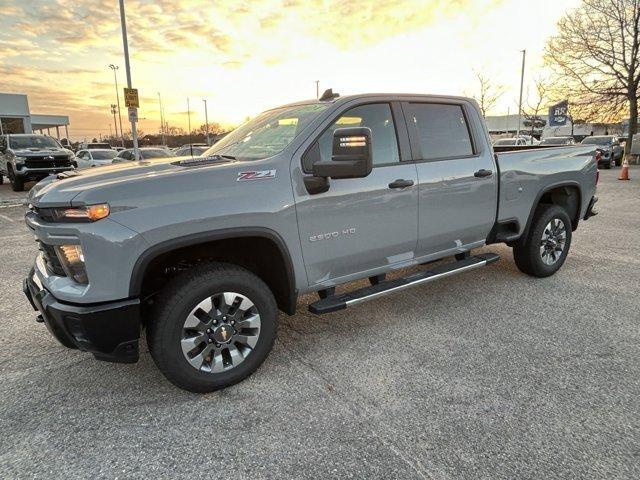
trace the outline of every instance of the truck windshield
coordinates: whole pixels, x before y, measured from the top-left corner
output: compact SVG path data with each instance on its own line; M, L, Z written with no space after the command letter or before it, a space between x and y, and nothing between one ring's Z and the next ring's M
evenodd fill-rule
M26 135L28 136L9 136L9 147L16 150L22 149L37 148L41 149L50 148L59 148L60 146L52 137L32 135L34 136Z
M219 155L228 156L243 160L257 160L278 154L291 143L298 133L302 131L320 112L327 108L326 104L318 103L288 107L283 107L265 112L241 126L226 136L205 152L202 156Z

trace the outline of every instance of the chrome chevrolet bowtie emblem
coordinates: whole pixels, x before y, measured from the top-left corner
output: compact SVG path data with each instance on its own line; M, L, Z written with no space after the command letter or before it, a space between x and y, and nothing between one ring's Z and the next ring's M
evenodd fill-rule
M226 329L224 328L221 329L221 334L224 341L226 341L228 336L228 333Z

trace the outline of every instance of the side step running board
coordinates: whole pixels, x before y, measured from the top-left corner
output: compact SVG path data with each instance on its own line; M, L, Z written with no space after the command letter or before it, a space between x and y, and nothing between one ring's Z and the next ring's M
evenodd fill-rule
M429 270L419 272L409 276L381 282L377 284L339 295L332 295L310 304L308 308L311 313L318 314L323 314L345 309L350 306L356 305L388 294L397 292L414 286L423 284L490 264L500 259L499 255L492 253L487 253L465 258L465 259L437 266Z

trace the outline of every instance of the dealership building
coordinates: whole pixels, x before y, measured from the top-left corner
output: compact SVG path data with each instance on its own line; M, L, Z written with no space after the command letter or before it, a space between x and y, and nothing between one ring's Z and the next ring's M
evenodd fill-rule
M0 93L0 134L43 133L54 136L59 140L63 137L69 139L68 127L69 123L69 117L62 115L47 115L33 114L30 112L27 95L22 94Z

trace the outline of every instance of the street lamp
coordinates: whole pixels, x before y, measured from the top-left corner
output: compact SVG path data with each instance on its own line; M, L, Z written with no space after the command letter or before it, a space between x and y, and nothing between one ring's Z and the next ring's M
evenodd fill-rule
M159 91L158 94L159 103L160 117L160 128L161 132L162 144L164 147L165 143L165 131L164 118L161 99L161 95Z
M117 109L119 118L121 138L122 147L125 147L124 135L123 133L122 122L120 104L117 77L116 71L120 68L117 66L109 63L108 67L113 70L114 76L115 85L117 100ZM115 120L115 111L114 113L114 122ZM117 135L117 127L116 129L116 137ZM112 109L114 106L112 104Z
M208 147L209 145L209 138L208 119L207 104L207 100L203 98L205 113L205 140Z
M129 54L127 35L125 12L124 0L119 0L120 17L123 42L123 46L125 63L125 69L127 80L127 86L130 91L132 88L132 84ZM138 111L134 110L129 112L129 118L131 125L132 136L134 153L134 157L137 162L140 158L138 144L135 113L136 115ZM131 116L133 112L134 116Z
M113 114L114 124L116 135L116 139L118 135L118 133L116 118L117 107L115 104L111 104L111 113Z
M525 66L526 50L522 50L522 59L521 78L520 87L519 102L518 117L518 121L516 137L519 137L520 133L521 122L522 108L523 84L524 78Z

